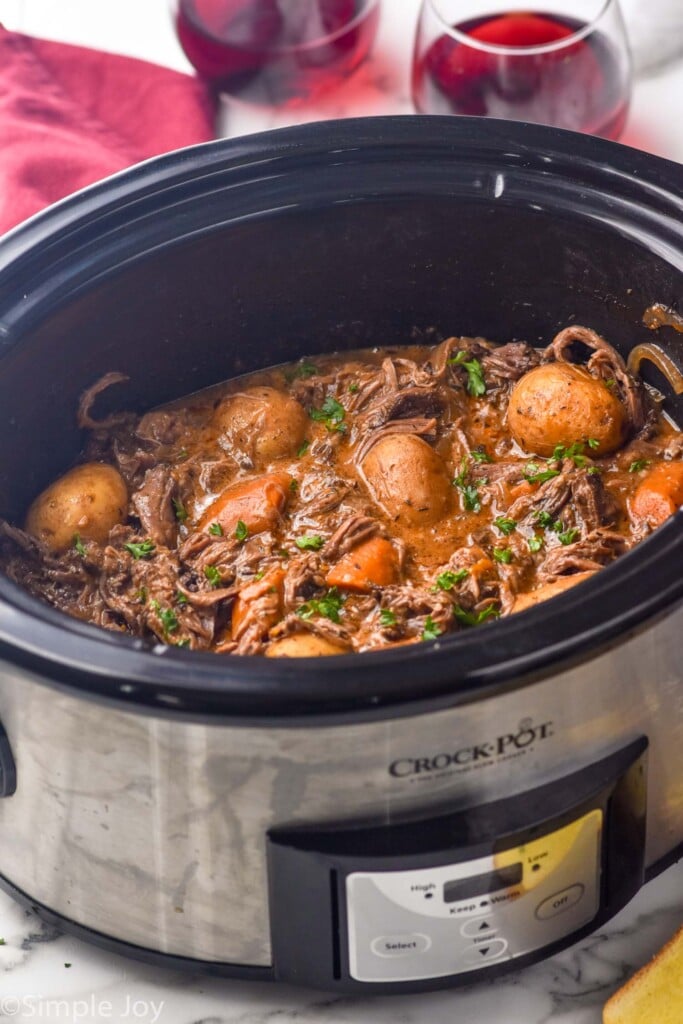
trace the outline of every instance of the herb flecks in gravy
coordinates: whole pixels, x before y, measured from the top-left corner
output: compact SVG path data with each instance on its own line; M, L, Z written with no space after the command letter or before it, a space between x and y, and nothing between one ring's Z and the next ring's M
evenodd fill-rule
M167 644L228 654L317 656L433 641L459 630L477 628L564 591L618 558L683 504L683 438L659 413L655 401L609 344L588 328L572 327L562 331L544 351L519 342L496 346L479 338L450 338L433 347L413 346L319 356L237 379L139 417L126 413L98 423L90 414L99 390L122 379L112 373L83 396L78 417L91 434L82 462L35 499L23 528L0 524L0 560L5 573L34 594L81 620Z

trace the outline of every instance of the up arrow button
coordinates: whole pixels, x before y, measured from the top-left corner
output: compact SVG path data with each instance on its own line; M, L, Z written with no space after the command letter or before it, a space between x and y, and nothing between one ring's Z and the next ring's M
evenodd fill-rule
M495 921L493 922L487 919L475 918L464 922L460 930L463 937L472 939L487 940L496 934L498 929Z

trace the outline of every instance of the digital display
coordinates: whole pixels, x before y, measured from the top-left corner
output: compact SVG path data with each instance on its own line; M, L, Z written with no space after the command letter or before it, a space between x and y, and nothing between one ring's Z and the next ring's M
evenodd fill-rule
M443 892L444 902L451 903L498 891L521 883L523 876L523 866L521 862L488 873L444 883Z

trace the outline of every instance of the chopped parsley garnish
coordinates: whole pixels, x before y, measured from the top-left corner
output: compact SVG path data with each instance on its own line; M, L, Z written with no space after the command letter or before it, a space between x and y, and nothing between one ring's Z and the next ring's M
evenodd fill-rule
M291 478L289 486L289 490L293 493L297 493L299 485L297 479Z
M554 520L551 514L544 510L539 510L535 512L534 517L540 526L557 534L560 541L563 545L570 545L580 534L580 530L575 528L565 529L564 523L560 520ZM530 548L533 550L539 550L540 544L538 548Z
M307 379L314 375L318 374L318 368L313 363L303 360L296 368L293 375L294 378L303 379Z
M169 634L176 631L179 627L179 622L172 608L162 608L157 600L153 599L150 603L150 607L158 616L161 622L165 634Z
M349 393L353 394L357 393L360 389L360 387L358 383L353 382L349 384L348 389Z
M308 440L304 440L301 445L297 451L297 457L301 458L305 455L308 450L310 443Z
M462 569L458 571L447 570L440 574L436 579L435 586L431 589L434 591L438 590L449 591L465 579L469 574L468 569Z
M344 432L347 426L343 423L345 416L345 409L338 401L329 395L324 401L320 409L312 408L310 411L310 415L313 420L324 423L328 431L332 432L339 431Z
M204 567L204 574L212 587L219 587L222 582L221 572L213 565L208 565Z
M254 577L253 576L254 581L259 581L263 579L265 575L265 571L260 571L256 573L255 572Z
M500 616L500 612L492 604L479 612L473 612L465 610L459 606L454 606L454 615L460 624L469 627L477 626L492 618L496 618Z
M132 555L135 560L146 559L150 558L153 554L155 550L155 544L150 540L146 540L140 543L132 542L124 544L125 549Z
M540 466L534 462L530 462L524 467L523 474L526 480L530 483L541 483L560 475L560 471L553 469L542 470Z
M550 513L544 510L538 510L534 513L534 517L539 524L544 528L553 528L555 524L555 521Z
M629 467L628 472L631 473L636 473L642 471L650 465L650 460L644 459L637 459L632 462Z
M478 463L492 463L493 461L492 457L482 448L471 450L470 454L473 460Z
M557 531L558 538L562 545L567 546L573 543L580 535L580 530L577 528L570 528L561 532ZM555 524L560 526L563 524L559 523Z
M176 591L176 603L179 605L187 605L189 602L189 600L185 594L180 591Z
M75 533L73 537L73 545L77 553L83 558L86 554L86 549L82 541L79 533Z
M485 480L475 481L467 483L468 472L467 463L467 458L465 457L461 460L460 472L453 478L452 484L461 491L464 511L481 512L481 502L478 490L480 483L485 483Z
M219 522L214 522L209 526L208 531L210 535L215 536L223 536L224 534L223 528Z
M592 449L599 447L600 442L595 439L588 439L586 443L578 441L569 446L557 445L554 450L552 456L546 461L551 462L560 462L566 459L571 459L576 467L584 467L589 461L587 457L583 454L585 450L586 444Z
M424 641L435 640L444 632L434 621L431 616L427 616L421 638Z
M188 513L181 500L179 499L172 499L175 516L179 523L184 523L188 518Z
M309 600L302 605L296 610L296 614L303 619L310 619L314 614L318 614L336 623L340 623L340 611L343 605L345 598L338 591L336 587L332 587L322 598Z
M237 523L234 533L235 538L241 543L245 541L248 536L249 532L248 528L244 521L240 519Z
M539 551L543 546L544 541L542 536L534 535L528 539L528 544L530 551L535 553Z
M494 524L500 532L507 536L513 533L516 529L517 525L517 521L513 519L500 516L494 520Z
M464 350L459 350L455 356L450 357L447 361L448 365L462 365L466 359L468 353Z
M176 642L175 646L182 648L190 648L190 638L183 638Z
M507 548L497 548L493 550L494 561L505 564L510 564L513 559L513 553L511 549Z
M379 618L381 626L386 627L390 627L396 625L396 616L394 612L389 609L381 609Z
M467 353L462 349L453 357L448 360L448 364L461 366L466 370L468 377L466 388L469 394L473 397L480 397L486 394L486 384L483 375L483 369L481 363L476 359L466 360Z
M475 482L470 484L466 485L461 488L464 510L477 513L481 511L481 501L478 492L478 483Z
M459 473L453 478L453 485L458 488L461 488L465 485L468 473L467 460L465 456L461 462Z
M295 539L296 546L301 550L310 550L317 551L321 549L325 543L324 538L318 535L305 535Z

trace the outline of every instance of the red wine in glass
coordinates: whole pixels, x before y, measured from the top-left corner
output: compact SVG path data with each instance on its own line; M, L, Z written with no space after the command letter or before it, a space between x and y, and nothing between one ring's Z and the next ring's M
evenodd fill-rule
M624 127L629 101L629 81L621 54L610 38L595 27L590 30L586 22L565 15L513 11L470 19L454 25L455 34L442 33L424 52L416 54L413 83L415 105L421 112L490 116L544 123L616 139ZM464 37L473 39L471 46Z
M277 104L311 98L336 86L368 56L376 32L379 13L379 0L177 0L176 31L185 53L200 75L209 81L217 91L257 102Z

